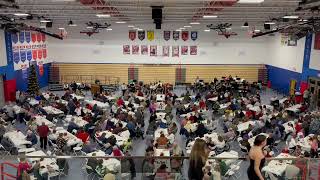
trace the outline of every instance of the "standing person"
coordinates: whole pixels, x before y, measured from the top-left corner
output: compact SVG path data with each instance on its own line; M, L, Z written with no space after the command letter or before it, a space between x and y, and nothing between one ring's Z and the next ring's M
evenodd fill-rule
M306 89L303 93L303 97L304 103L309 103L309 99L310 93L308 89Z
M49 138L47 138L50 131L48 126L43 122L41 126L39 126L37 130L40 137L40 147L46 150L47 146L47 139Z
M0 144L2 140L5 133L6 133L6 129L3 123L4 122L0 122Z
M257 135L254 141L254 145L255 146L251 147L249 154L250 161L250 165L247 171L248 176L249 180L264 180L264 178L262 175L261 170L265 163L265 152L263 151L264 145L265 147L267 143L266 138L267 140L266 136L262 135Z
M127 89L127 87L124 82L121 86L122 94L122 96L124 96Z
M201 139L196 139L196 140L193 146L190 154L189 165L188 176L190 180L202 180L204 176L203 167L204 167L208 157L209 152L206 144L205 140Z

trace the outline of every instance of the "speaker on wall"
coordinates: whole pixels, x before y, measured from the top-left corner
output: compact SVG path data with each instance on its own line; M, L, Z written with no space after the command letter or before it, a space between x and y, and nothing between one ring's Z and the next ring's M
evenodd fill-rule
M152 11L152 19L162 19L162 9L158 8L153 8Z
M47 22L46 25L47 28L51 28L53 24L52 22Z
M266 30L270 30L271 29L271 25L269 24L264 24L264 29Z

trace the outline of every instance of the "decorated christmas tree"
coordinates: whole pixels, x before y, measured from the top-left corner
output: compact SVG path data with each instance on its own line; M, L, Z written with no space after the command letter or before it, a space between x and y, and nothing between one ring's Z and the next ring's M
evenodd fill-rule
M36 69L35 65L31 65L30 68L28 80L28 92L31 94L36 94L39 90L38 80L37 78Z

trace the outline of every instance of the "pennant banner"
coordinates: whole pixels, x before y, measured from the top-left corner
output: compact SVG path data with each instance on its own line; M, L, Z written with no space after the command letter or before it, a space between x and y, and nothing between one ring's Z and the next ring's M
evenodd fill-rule
M46 40L46 38L45 34L42 33L42 38L41 38L44 43Z
M37 33L37 42L41 42L42 40L42 33Z
M39 64L38 66L39 68L39 72L40 76L43 76L44 72L43 64Z
M17 33L13 33L14 34L11 34L12 41L15 45L18 41L18 37Z
M314 45L314 49L319 50L320 50L320 33L318 32L319 33L315 33Z
M174 40L178 40L179 38L179 31L173 31L173 38Z
M141 45L141 55L148 55L148 46L146 45Z
M32 52L32 58L33 60L37 60L37 56L38 58L37 53L37 49L33 49Z
M13 51L13 59L14 63L18 64L20 60L20 52L18 51Z
M25 39L27 43L30 43L31 41L31 32L27 31L25 33Z
M181 49L181 55L188 55L188 46L182 46Z
M24 67L22 70L22 78L25 80L29 79L28 78L28 68Z
M190 46L190 55L197 55L197 46Z
M47 49L42 49L43 58L46 59L47 57Z
M20 60L23 62L25 62L27 58L26 55L26 50L24 49L20 49Z
M149 41L155 40L154 39L154 31L147 31L147 37ZM151 51L150 52L151 54Z
M31 35L31 39L34 44L37 40L37 34L34 32L32 32Z
M179 46L172 46L172 57L179 57Z
M196 31L191 31L191 38L194 42L198 37L198 32Z
M27 53L27 59L28 61L32 60L32 50L28 50Z
M137 55L139 54L139 45L132 45L132 54Z
M187 41L189 37L189 32L187 31L182 31L181 36L182 34L182 40Z
M141 41L145 39L145 31L138 31L138 37Z
M169 46L163 46L163 51L162 55L165 57L168 57L169 55Z
M123 53L124 55L129 54L130 54L130 45L123 45Z
M164 38L167 42L169 40L171 35L171 31L164 31Z
M134 40L136 39L136 31L129 31L129 39L133 41Z
M150 56L157 56L157 46L155 45L151 45L150 48Z
M41 61L42 57L42 49L38 49L38 59L40 59Z
M25 33L24 32L20 32L19 35L19 42L22 43L25 41Z

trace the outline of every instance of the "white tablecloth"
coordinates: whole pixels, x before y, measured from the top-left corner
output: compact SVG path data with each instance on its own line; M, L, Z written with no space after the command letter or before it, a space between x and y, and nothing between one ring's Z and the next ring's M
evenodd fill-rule
M43 116L35 116L35 123L39 126L41 126L44 121L45 124L46 125L51 128L55 126L52 122L48 120Z
M108 159L103 159L103 166L107 168L110 171L116 172L120 170L120 165L121 167L120 161L114 158L110 158ZM99 150L88 154L86 155L88 156L92 156L93 153L95 153L97 157L98 156L105 156L107 157L105 153L103 151Z
M166 114L167 113L162 112L158 112L157 114L156 112L157 119L164 119Z
M17 131L10 131L12 132L8 132L4 134L4 137L9 139L8 140L15 146L15 147L19 149L24 148L26 148L26 145L30 145L32 144L31 142L26 140L26 136L22 133Z
M91 105L92 106L94 106L96 103L98 107L102 109L105 109L109 107L109 104L108 103L104 103L99 101L93 100L85 100L84 102Z
M18 114L24 109L20 107L21 106L15 105L11 108L13 108L14 113Z
M85 97L81 96L75 94L71 94L72 98L77 98L77 100L84 100L84 98Z
M87 123L88 125L88 122L84 120L83 119L81 116L75 116L67 115L65 119L65 121L70 123L72 118L74 119L75 125L76 123L78 127L84 127Z
M59 168L57 164L56 165L56 160L52 158L44 158L43 161L40 161L40 174L43 174L48 172L48 166L49 166L54 170L56 171L52 173L54 173L59 170ZM39 150L40 151L30 152L32 153L27 153L26 156L47 156L43 151ZM26 159L34 164L36 160L37 161L41 159L40 158L28 158Z
M128 130L125 131L120 133L120 135L114 134L112 132L108 131L103 131L98 134L100 136L104 133L106 133L106 136L105 137L107 138L111 136L112 134L115 137L117 142L115 143L119 146L121 146L126 142L127 142L130 137L130 134Z
M297 104L295 105L285 109L286 111L290 111L296 113L297 113L301 110L298 109L303 105L299 104Z
M115 124L117 124L119 122L124 126L122 127L126 127L127 123L128 122L122 121L118 120L120 119L112 118L113 119L109 120Z
M165 95L163 94L157 94L156 97L156 101L165 101Z
M224 152L216 156L216 157L221 158L238 158L239 156L238 157L238 152L232 151L228 152ZM230 165L235 162L236 162L236 159L226 159L225 161L226 165Z
M249 145L252 146L254 145L254 141L256 137L257 136L255 136L251 138L247 141L251 144ZM269 135L265 133L261 133L258 135L265 135L268 139Z
M237 125L238 131L241 132L249 129L249 125L252 124L250 125L254 125L254 122L252 121L246 121L248 122L241 123Z
M269 162L268 165L262 168L262 171L268 172L274 174L278 176L281 176L285 171L287 166L292 163L292 160L284 160L281 162L278 160L273 160ZM275 158L297 158L294 156L292 156L288 154L282 153Z
M34 99L30 99L29 102L30 105L34 106L40 103L39 102L39 101Z
M156 172L159 167L163 164L165 164L167 167L167 171L170 171L171 170L171 166L170 159L155 159L155 164L154 164L155 166L154 171ZM170 151L166 149L155 149L154 156L159 156L170 157Z
M47 106L42 108L49 114L55 114L53 115L63 114L63 111L60 110L51 106Z
M214 98L209 98L208 101L217 101L218 99L218 97L212 97Z
M61 133L67 133L67 146L70 146L68 147L73 146L79 144L83 144L83 142L75 136L67 131L68 130L63 129L59 129L61 128L57 129L56 134L52 136L49 136L49 138L53 139L51 140L56 140L60 132Z

